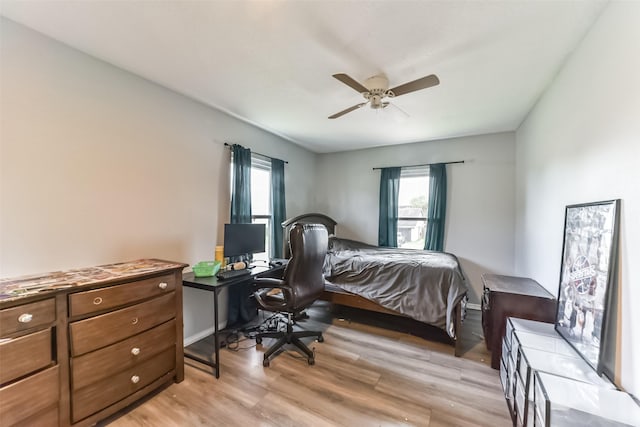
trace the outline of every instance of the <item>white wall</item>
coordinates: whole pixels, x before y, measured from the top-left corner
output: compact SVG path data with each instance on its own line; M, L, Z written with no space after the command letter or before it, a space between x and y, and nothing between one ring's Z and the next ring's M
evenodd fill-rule
M617 367L622 386L640 396L640 331L640 311L637 307L640 296L640 179L640 51L640 2L611 2L517 133L517 212L516 265L517 273L535 278L552 292L557 293L563 234L564 208L568 204L622 198L620 258L621 265L620 347L617 352L621 363Z
M500 274L513 274L514 264L515 169L515 133L500 133L346 152L320 155L317 168L318 178L316 185L318 210L334 218L337 222L337 236L378 244L378 215L380 171L371 169L375 167L398 166L465 160L464 164L448 165L448 189L445 250L458 256L472 288L470 294L471 302L478 303L482 287L481 274L488 272Z
M190 263L213 258L215 245L222 242L222 226L229 217L229 151L222 146L225 141L240 143L259 152L290 161L285 169L288 215L294 215L309 211L312 199L307 190L314 180L315 154L155 84L79 52L10 21L2 18L0 44L0 275L4 277L88 266L140 258L154 257ZM185 338L213 324L211 294L189 288L185 293Z

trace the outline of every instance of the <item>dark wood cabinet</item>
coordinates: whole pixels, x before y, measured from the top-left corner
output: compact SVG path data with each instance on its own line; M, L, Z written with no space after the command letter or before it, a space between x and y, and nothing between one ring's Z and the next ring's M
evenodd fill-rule
M131 262L0 280L0 426L92 426L171 381L180 382L184 379L183 351L182 286L182 270L185 264L159 260L139 260Z
M7 308L0 307L0 426L33 425L53 426L58 425L58 404L60 397L59 367L56 358L52 337L55 333L56 307L54 297ZM46 420L41 417L44 415L55 417Z
M556 306L556 298L533 279L528 278L487 274L482 276L484 286L482 300L482 325L487 349L492 352L491 363L492 368L500 369L501 347L502 340L504 336L507 317L513 317L551 323L555 322Z

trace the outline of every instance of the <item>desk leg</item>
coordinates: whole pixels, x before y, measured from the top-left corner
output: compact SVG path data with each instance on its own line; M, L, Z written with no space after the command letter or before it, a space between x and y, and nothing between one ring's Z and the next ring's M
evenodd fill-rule
M220 350L220 345L218 337L219 330L218 317L218 288L216 287L214 291L214 337L215 359L215 377L219 379L220 373L220 358L219 354Z

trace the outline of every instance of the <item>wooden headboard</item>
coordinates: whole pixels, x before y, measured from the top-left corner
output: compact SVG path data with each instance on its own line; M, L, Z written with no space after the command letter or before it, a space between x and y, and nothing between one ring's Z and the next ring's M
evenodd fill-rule
M290 258L289 237L290 230L294 224L298 223L307 224L321 224L326 227L329 235L334 235L335 231L336 221L326 215L319 213L309 213L307 214L303 214L287 220L282 223L283 233L283 254L285 258Z

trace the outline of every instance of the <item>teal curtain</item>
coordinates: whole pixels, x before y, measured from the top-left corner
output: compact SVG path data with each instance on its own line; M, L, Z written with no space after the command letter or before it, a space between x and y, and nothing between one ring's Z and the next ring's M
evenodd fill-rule
M283 230L281 225L286 219L285 187L284 176L284 161L271 158L271 202L272 210L271 233L271 258L282 258L283 254Z
M251 150L235 144L230 147L233 154L233 168L231 206L231 223L252 223L251 206ZM253 319L257 313L257 309L255 301L250 298L253 289L250 283L229 287L228 294L227 326L240 325L245 324ZM231 258L230 262L239 261L240 259Z
M251 150L234 143L231 148L233 155L233 174L230 221L232 223L252 223L251 204Z
M390 168L381 168L379 211L379 228L378 245L388 247L397 247L398 215L398 202L401 167L392 167Z
M429 195L427 219L427 227L424 250L443 251L444 244L446 206L447 189L446 164L440 163L438 164L433 164L429 166Z

